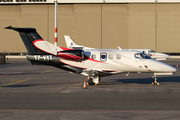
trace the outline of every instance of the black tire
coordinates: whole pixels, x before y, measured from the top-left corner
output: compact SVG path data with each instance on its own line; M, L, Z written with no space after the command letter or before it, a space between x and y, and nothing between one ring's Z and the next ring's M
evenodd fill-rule
M93 79L91 77L88 81L89 85L94 85Z

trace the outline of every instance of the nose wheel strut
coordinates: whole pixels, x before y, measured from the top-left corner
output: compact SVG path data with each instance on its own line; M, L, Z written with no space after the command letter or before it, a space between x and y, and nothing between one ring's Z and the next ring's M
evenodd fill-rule
M151 84L154 85L160 85L160 84L157 79L156 75L153 76L154 80Z

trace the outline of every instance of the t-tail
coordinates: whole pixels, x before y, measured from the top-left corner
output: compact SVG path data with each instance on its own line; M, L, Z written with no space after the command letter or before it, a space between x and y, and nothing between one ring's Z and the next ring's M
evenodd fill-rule
M48 64L54 63L52 60L53 58L57 60L59 64L59 60L63 58L64 59L72 60L74 61L78 61L84 59L84 51L82 50L78 50L67 48L59 47L55 45L44 40L43 39L37 32L35 28L21 28L9 26L4 29L11 29L16 31L19 32L20 35L26 47L28 52L27 59L31 61L31 62L35 62L42 63L47 65Z
M28 52L29 55L42 55L46 54L57 55L57 51L63 51L63 49L48 42L43 40L43 39L37 32L35 28L23 28L8 26L9 27L5 27L5 29L11 29L16 31L19 32L20 35Z

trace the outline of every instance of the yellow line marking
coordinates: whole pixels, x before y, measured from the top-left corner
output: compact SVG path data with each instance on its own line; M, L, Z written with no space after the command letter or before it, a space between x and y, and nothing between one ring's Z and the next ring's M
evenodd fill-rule
M41 72L41 73L45 73L54 71L56 70L49 70L45 71Z
M17 82L15 82L7 84L0 86L1 87L7 86L15 84L22 82L24 82L28 80L26 79L24 80L17 80Z
M13 79L15 80L10 80L13 81L22 81L18 79Z

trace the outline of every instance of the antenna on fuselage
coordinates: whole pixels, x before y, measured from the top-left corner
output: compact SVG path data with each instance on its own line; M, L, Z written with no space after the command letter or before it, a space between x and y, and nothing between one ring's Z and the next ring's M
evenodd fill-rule
M118 46L117 46L119 50L123 50Z

